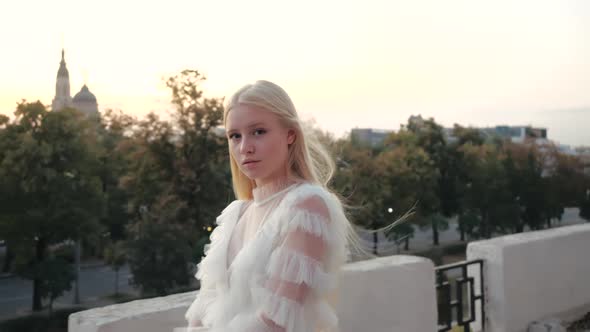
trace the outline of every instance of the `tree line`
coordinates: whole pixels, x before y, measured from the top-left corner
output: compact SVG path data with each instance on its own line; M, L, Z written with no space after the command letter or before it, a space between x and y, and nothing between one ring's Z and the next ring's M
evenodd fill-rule
M151 112L140 120L121 111L108 110L99 118L88 118L72 108L53 112L40 102L19 102L12 119L0 115L0 240L5 240L6 252L3 270L33 281L32 310L42 310L44 298L51 302L72 287L76 275L70 254L74 244L81 244L83 255L103 258L116 269L128 262L133 276L133 284L145 295L164 295L190 284L195 263L200 260L217 215L233 198L226 139L220 132L223 113L223 99L206 97L201 87L205 77L195 70L185 70L167 80L173 107L167 120ZM310 128L332 151L338 167L331 186L345 198L353 222L362 227L376 229L388 224L408 210L414 210L411 221L433 229L433 244L438 245L438 231L446 226L446 217L457 216L461 238L485 238L497 233L521 232L527 226L532 229L548 227L561 216L565 206L578 206L582 217L590 219L589 181L578 158L562 154L553 146L541 148L532 144L515 144L499 138L489 139L475 129L454 125L452 141L445 136L443 128L432 119L417 122L411 120L377 146L368 145L352 136L337 139L315 127ZM407 222L388 234L393 238L405 237L407 246L413 229Z
M498 136L490 136L475 128L469 128L455 124L449 134L433 119L410 118L398 131L389 135L382 144L370 145L353 137L334 141L332 145L340 164L335 183L340 192L349 197L352 206L351 213L356 222L368 228L377 229L388 224L408 211L414 211L411 220L422 227L431 227L433 236L433 245L439 245L439 230L449 228L448 218L456 217L461 240L488 238L496 234L520 233L527 227L534 230L550 227L562 217L565 207L580 207L580 217L590 220L590 177L584 173L584 165L579 157L561 153L553 143L536 144L534 139L528 139L521 143L514 143L509 139ZM414 230L408 222L394 229L387 235L393 239L405 238L406 250Z

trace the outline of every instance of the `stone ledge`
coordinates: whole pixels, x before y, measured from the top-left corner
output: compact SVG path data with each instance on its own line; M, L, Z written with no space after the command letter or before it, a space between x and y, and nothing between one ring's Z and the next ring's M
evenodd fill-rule
M400 255L379 258L347 264L343 267L340 282L340 293L337 312L341 320L341 332L356 332L360 330L375 332L382 332L394 330L427 332L436 330L436 295L434 281L434 264L429 260L422 257ZM196 296L197 291L150 299L140 300L93 309L72 314L69 318L68 332L102 332L129 331L156 332L182 330L186 325L184 314ZM358 324L362 325L359 330Z

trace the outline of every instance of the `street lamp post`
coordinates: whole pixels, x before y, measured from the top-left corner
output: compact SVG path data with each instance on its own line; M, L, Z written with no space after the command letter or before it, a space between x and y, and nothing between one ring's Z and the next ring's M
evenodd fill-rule
M74 304L80 304L79 286L80 276L80 267L81 245L81 239L79 235L78 238L75 242L75 279L74 300Z
M373 254L377 256L378 254L378 240L377 225L374 225L373 228Z

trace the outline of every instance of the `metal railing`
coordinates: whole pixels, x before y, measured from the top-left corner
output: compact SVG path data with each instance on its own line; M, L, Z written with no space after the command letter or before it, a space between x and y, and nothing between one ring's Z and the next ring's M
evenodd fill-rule
M476 320L476 314L479 314L482 325L482 331L485 322L484 299L483 260L475 260L465 261L436 267L436 284L439 332L450 331L455 326L461 326L465 332L472 331L470 324ZM479 285L478 293L475 292L475 282L474 277L468 276L468 265L479 265ZM479 313L476 313L476 302L479 301L481 309Z

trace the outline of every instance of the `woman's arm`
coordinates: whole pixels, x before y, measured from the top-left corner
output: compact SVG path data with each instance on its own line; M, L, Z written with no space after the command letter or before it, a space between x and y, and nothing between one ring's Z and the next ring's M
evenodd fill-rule
M331 220L328 206L323 195L313 194L299 199L289 207L284 219L279 221L279 243L272 252L264 276L265 284L252 284L253 303L256 307L254 312L246 311L239 314L230 321L223 332L310 332L319 327L327 330L337 325L337 318L333 308L326 303L325 296L336 287L337 271L332 264L333 254L340 250L345 251L345 240L343 240L336 220Z
M314 305L318 298L329 288L333 278L326 271L326 260L329 250L336 249L330 247L330 216L328 208L320 196L311 196L298 203L294 208L295 215L283 231L284 240L272 254L267 271L268 278L264 288L270 293L266 303L259 311L260 318L265 324L268 331L279 332L288 332L308 329L303 326L313 326L315 318L305 314L306 306Z

